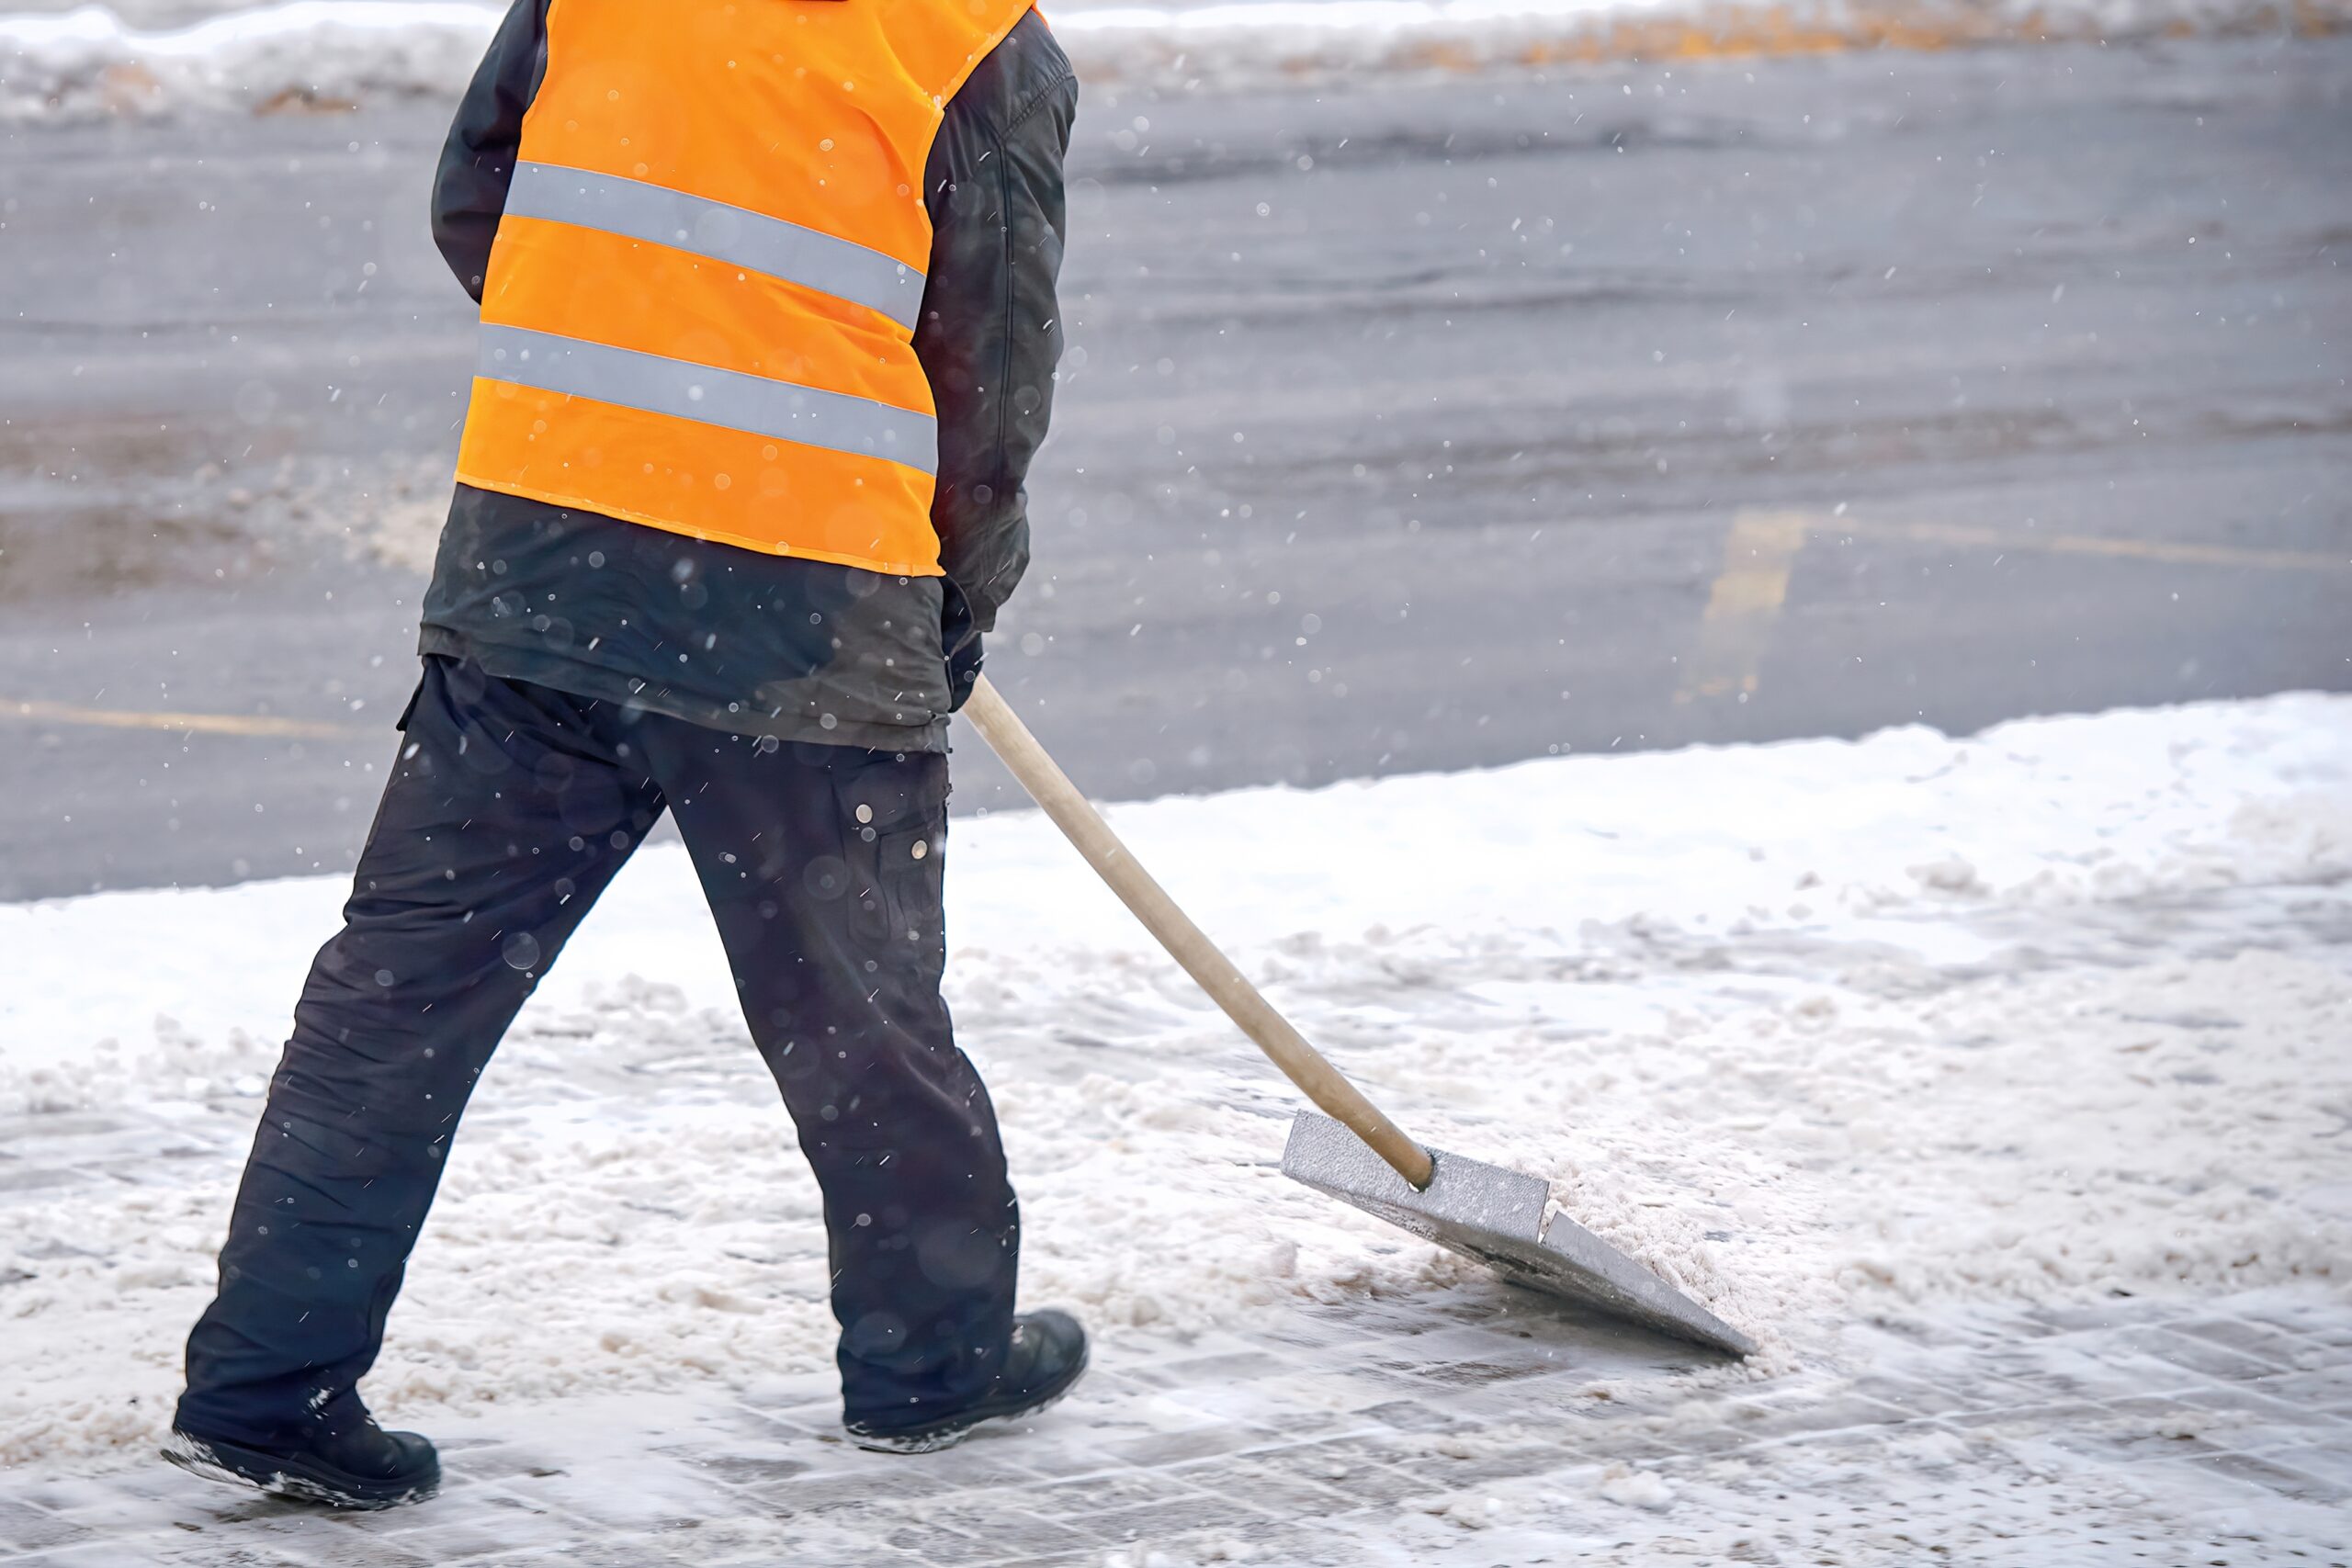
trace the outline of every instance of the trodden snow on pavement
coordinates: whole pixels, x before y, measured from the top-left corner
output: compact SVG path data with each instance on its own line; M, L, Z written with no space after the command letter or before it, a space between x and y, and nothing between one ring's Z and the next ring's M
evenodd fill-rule
M1753 1360L1684 1370L1684 1393L1867 1372L1907 1330L1991 1313L2270 1292L2342 1326L2352 1270L2352 697L2297 695L2010 723L1968 739L1912 728L1844 740L1542 760L1486 772L1160 800L1115 808L1121 834L1310 1036L1421 1137L1550 1180L1558 1209L1657 1269L1764 1346ZM825 1370L832 1349L818 1197L741 1021L684 853L644 850L556 967L480 1089L368 1396L400 1425L536 1422L659 1391L689 1403ZM1292 1092L1138 931L1039 816L958 819L950 886L950 1001L996 1096L1024 1207L1024 1297L1074 1306L1103 1331L1100 1366L1172 1333L1232 1341L1349 1303L1402 1314L1460 1292L1474 1267L1281 1178ZM97 1471L142 1457L156 1433L300 972L334 919L341 883L317 879L0 907L13 982L0 997L0 1464ZM1611 1482L1644 1517L1676 1495L1638 1467ZM1706 1491L1684 1487L1674 1528L1705 1524ZM19 1164L8 1146L89 1151ZM126 1137L157 1157L106 1157Z

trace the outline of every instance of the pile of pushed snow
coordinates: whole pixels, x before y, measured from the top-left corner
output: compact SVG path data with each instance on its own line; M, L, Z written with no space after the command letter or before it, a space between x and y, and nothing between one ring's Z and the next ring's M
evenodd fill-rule
M85 6L68 12L0 16L0 118L23 119L105 113L151 113L175 109L266 109L300 104L353 103L383 94L456 91L469 79L506 7L470 0L290 0L285 4L229 12L184 28L142 29L104 6Z
M2352 698L2299 697L2012 724L1960 742L1913 728L1863 739L1542 761L1488 772L1123 806L1122 830L1295 1019L1408 1126L1437 1144L1550 1177L1559 1204L1768 1341L1767 1370L1834 1351L1838 1324L1983 1301L2068 1300L2352 1278L2352 1228L2339 1152L2352 1087ZM587 923L482 1085L369 1394L411 1419L504 1401L821 1370L832 1345L818 1197L741 1026L684 855L646 851ZM1041 818L1022 813L956 824L951 988L961 1036L990 1077L1024 1204L1026 1295L1075 1304L1103 1326L1237 1327L1298 1303L1480 1289L1476 1270L1279 1177L1289 1091L1121 914ZM342 891L322 878L203 893L119 895L0 909L0 944L44 983L0 997L0 1113L58 1184L13 1183L0 1204L0 1307L13 1351L0 1390L0 1462L143 1440L171 1388L292 989Z
M1113 0L1079 0L1051 8L1057 35L1090 81L1227 85L1333 73L1485 67L1721 53L1813 52L1834 47L1913 46L2050 39L2119 40L2187 31L2333 29L2352 15L2347 0L1807 0L1793 5L1750 0L1239 0L1223 4L1124 5ZM143 28L102 5L65 12L0 15L0 118L345 106L391 93L454 93L466 80L506 7L484 0L288 0L174 28Z

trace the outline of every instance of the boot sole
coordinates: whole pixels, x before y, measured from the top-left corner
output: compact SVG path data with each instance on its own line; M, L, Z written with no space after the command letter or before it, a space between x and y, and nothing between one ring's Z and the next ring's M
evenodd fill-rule
M864 1432L845 1427L844 1430L856 1447L870 1451L900 1455L930 1454L953 1447L981 1427L1021 1420L1045 1412L1066 1399L1080 1382L1091 1362L1091 1343L1082 1348L1077 1365L1061 1387L1032 1404L899 1434Z
M386 1509L424 1500L438 1492L439 1473L420 1481L393 1481L355 1476L319 1463L294 1460L218 1439L204 1439L175 1430L160 1453L167 1462L201 1478L257 1490L268 1495L322 1504L340 1509L368 1511Z

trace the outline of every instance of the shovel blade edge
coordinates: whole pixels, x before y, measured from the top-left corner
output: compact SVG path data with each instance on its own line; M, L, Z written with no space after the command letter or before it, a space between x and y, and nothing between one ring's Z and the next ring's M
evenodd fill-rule
M1291 1129L1281 1168L1294 1179L1382 1218L1414 1235L1484 1263L1511 1282L1666 1333L1745 1357L1756 1349L1754 1341L1641 1264L1562 1214L1545 1218L1550 1187L1539 1179L1432 1148L1433 1176L1428 1188L1418 1192L1341 1122L1308 1111L1296 1115Z

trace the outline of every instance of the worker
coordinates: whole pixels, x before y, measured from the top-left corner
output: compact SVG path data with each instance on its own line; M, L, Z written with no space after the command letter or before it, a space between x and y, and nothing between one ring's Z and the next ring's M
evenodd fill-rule
M1062 169L1078 94L1069 60L1025 0L516 0L459 107L433 191L435 240L481 312L453 503L423 607L422 675L344 918L310 972L232 1214L216 1296L194 1329L167 1458L197 1472L339 1506L382 1507L431 1495L440 1472L429 1440L379 1428L359 1396L472 1089L514 1015L624 862L669 811L707 896L754 1043L775 1077L822 1191L846 1432L865 1448L922 1453L1060 1398L1086 1368L1086 1335L1062 1312L1015 1313L1019 1219L989 1095L954 1040L942 990L948 716L973 689L986 636L1028 560L1024 476L1046 428L1062 333L1055 290L1066 229Z

